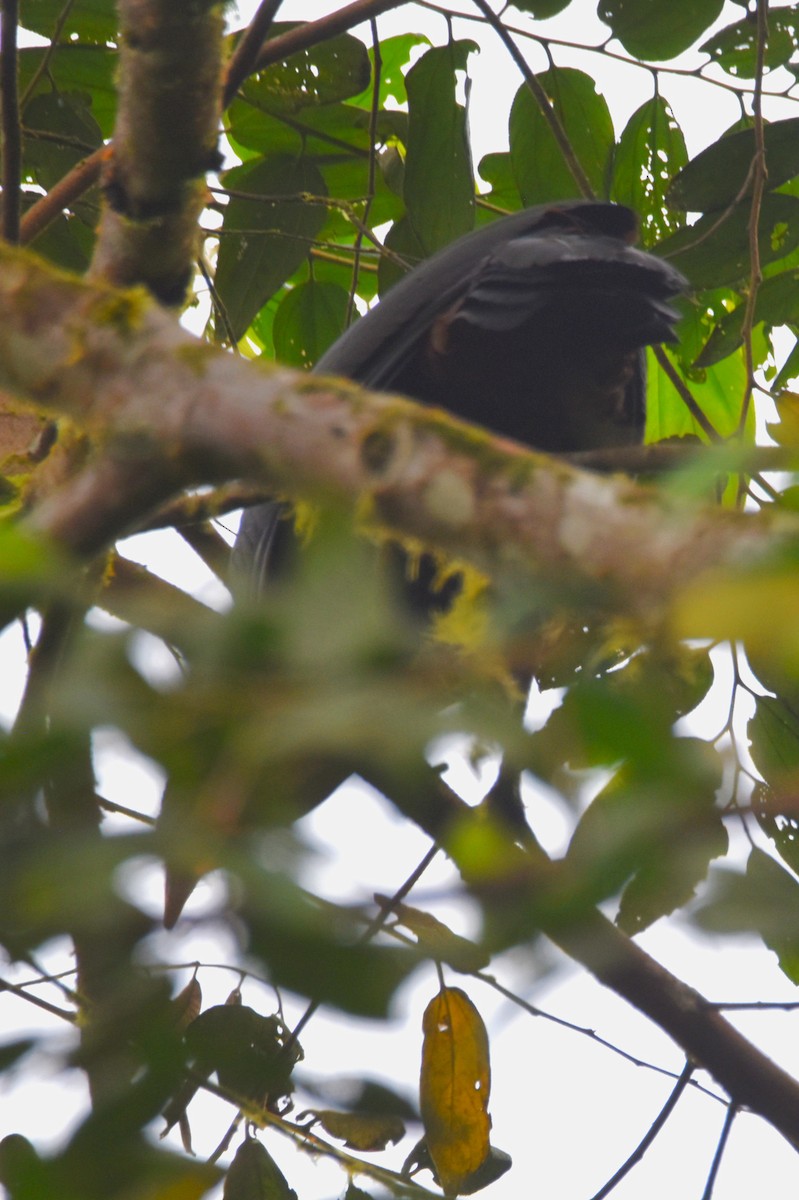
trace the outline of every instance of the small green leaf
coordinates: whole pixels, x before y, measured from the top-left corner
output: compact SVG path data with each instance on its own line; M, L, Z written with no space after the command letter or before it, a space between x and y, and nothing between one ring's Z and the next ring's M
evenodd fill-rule
M332 1137L343 1142L349 1148L364 1152L376 1152L384 1150L387 1146L400 1141L405 1134L405 1123L398 1117L390 1115L378 1115L340 1112L334 1110L314 1110L313 1116Z
M423 245L414 230L409 218L405 215L393 224L384 241L385 247L408 264L408 271L414 268L425 256ZM382 296L407 273L393 258L381 256L378 267L378 293Z
M380 80L378 94L378 108L384 108L387 100L391 99L400 105L407 105L406 73L410 63L411 51L421 45L430 46L430 40L424 34L408 33L382 39L379 44L380 56ZM352 103L371 110L373 98L373 91L371 83L361 94L352 98ZM369 53L370 61L374 60L374 50L370 48Z
M722 437L729 436L738 429L746 379L746 368L742 351L738 350L719 362L685 378L678 363L674 364L700 409ZM648 356L646 443L655 442L672 437L695 436L705 440L705 435L671 381L661 369L650 350ZM746 436L753 443L754 437L754 413L750 405L751 420L747 424Z
M614 160L611 194L614 200L631 208L640 215L642 241L648 246L675 231L683 222L667 210L665 203L665 194L674 176L687 162L687 153L682 132L667 101L656 94L641 106L631 117L620 138Z
M341 287L333 283L320 283L312 279L291 289L283 298L274 316L272 331L276 356L281 361L289 365L305 369L312 367L324 351L339 337L346 327L349 294Z
M241 95L252 104L272 112L295 113L305 108L328 104L355 96L367 87L371 72L366 46L359 38L344 33L297 52L280 62L268 66L248 79L240 90ZM277 22L270 28L270 37L278 36L293 28L295 24Z
M47 190L61 179L76 163L99 147L103 140L102 132L91 110L91 98L86 92L64 92L36 95L26 106L24 114L25 135L24 144L25 164L41 187ZM36 137L36 132L45 132L48 137Z
M748 16L727 26L705 42L700 48L731 75L741 78L754 78L757 72L758 48L758 24ZM769 12L768 33L764 49L764 65L767 71L772 70L789 62L795 50L799 25L795 6L787 10Z
M771 277L763 281L758 290L754 311L754 325L764 322L769 326L790 324L799 320L799 271L791 270ZM719 321L712 334L695 363L696 367L704 367L719 361L731 353L743 343L743 328L746 306L743 300L738 306Z

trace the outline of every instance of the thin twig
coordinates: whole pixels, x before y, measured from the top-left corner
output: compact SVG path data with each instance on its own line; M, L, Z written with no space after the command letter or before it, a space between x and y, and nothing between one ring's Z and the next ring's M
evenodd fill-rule
M712 443L718 443L722 441L721 436L706 416L664 350L662 346L654 346L653 351L657 362L672 384L694 419Z
M18 0L2 0L0 22L0 118L2 122L2 237L9 242L18 244L20 231L21 155L22 151L18 87L17 44Z
M283 0L261 0L257 10L245 32L238 43L228 65L223 91L223 108L227 108L241 85L256 68L258 56L273 24L275 16Z
M266 42L257 58L256 69L260 70L267 66L284 60L292 54L319 44L340 34L387 11L404 5L407 0L353 0L355 1L319 19L297 26Z
M55 1016L74 1024L77 1020L77 1014L61 1008L28 991L23 987L0 978L0 992L6 991Z
M591 1200L603 1200L643 1157L667 1121L684 1091L692 1075L694 1068L690 1061L686 1061L685 1066L666 1102L645 1135L627 1159L608 1181L594 1196Z
M20 230L20 242L24 245L30 244L54 220L99 181L103 165L110 157L110 147L102 146L73 167L70 171L43 196L30 207L21 219Z
M49 69L52 58L59 45L61 34L71 11L74 6L75 0L66 0L64 5L56 20L48 45L30 79L20 101L21 108L24 109L28 101L34 94L40 80Z
M711 1200L711 1198L718 1172L729 1135L735 1118L739 1110L735 1104L729 1104L726 1115L709 1173L705 1188L701 1200Z
M755 382L752 338L758 293L762 282L762 271L759 246L759 222L767 172L765 145L765 130L762 109L762 82L768 33L768 0L757 0L757 36L755 81L753 95L754 142L755 146L752 164L752 190L748 231L750 271L742 329L746 368L746 383L738 429L739 436L744 432L751 404Z
M377 124L379 113L379 98L382 67L382 60L376 20L372 18L370 24L372 38L374 62L369 130L369 149L367 189L363 213L361 219L362 224L356 234L352 267L352 277L346 315L346 326L349 327L353 320L355 296L358 289L364 238L363 230L367 227L369 215L375 195L376 177L376 158Z
M527 86L533 96L557 143L565 163L572 175L580 193L585 199L593 199L595 194L591 184L575 153L564 127L559 117L536 76L531 70L499 16L493 12L485 0L472 0L483 15L486 21L495 31L520 71Z

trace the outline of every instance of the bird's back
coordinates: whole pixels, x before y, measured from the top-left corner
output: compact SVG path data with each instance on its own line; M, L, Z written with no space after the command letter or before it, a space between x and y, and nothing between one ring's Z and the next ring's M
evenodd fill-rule
M675 315L667 303L686 283L666 262L633 247L637 226L634 213L620 205L573 201L526 210L498 220L462 238L414 269L320 358L315 372L344 376L373 389L399 392L542 450L559 453L635 443L643 440L645 389L643 347L672 339ZM245 513L236 549L236 570L254 572L261 587L286 535L279 505L267 504Z

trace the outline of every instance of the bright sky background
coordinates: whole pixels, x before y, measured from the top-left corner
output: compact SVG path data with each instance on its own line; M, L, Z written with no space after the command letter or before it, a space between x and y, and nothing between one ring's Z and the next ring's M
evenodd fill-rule
M493 1200L525 1200L529 1197L588 1200L626 1158L662 1106L673 1084L661 1074L631 1064L581 1034L524 1014L486 986L450 972L447 981L466 988L492 1032L492 1141L514 1156L514 1168L485 1194ZM362 900L376 890L389 893L399 886L427 849L427 839L398 819L381 799L352 788L343 789L302 826L317 855L310 883L332 897ZM677 1049L650 1022L554 954L517 951L491 966L498 979L541 1008L591 1030L642 1060L678 1073L684 1065ZM392 1023L357 1025L331 1012L315 1016L302 1038L309 1074L371 1075L413 1095L418 1079L421 1013L438 986L433 967L418 971L398 995ZM798 994L754 938L712 943L676 923L659 923L639 940L647 951L711 999L792 1001ZM700 1198L724 1116L722 1105L689 1090L652 1149L613 1194L619 1200ZM761 1121L744 1113L736 1122L716 1187L717 1200L737 1200L765 1194L772 1200L794 1198L799 1181L795 1152ZM82 1074L55 1080L58 1061L42 1056L40 1081L22 1087L0 1083L0 1135L14 1131L30 1136L43 1150L57 1144L86 1101ZM479 40L483 50L472 60L472 132L476 163L484 152L506 148L507 111L520 80L502 47L476 22L455 21L455 35ZM692 80L663 77L663 85L693 154L737 118L735 97ZM109 734L98 744L101 792L143 811L157 811L162 780L154 768ZM620 132L631 113L651 94L651 76L610 60L566 49L554 51L558 64L581 66L596 77ZM130 539L125 552L212 603L224 603L222 591L178 537ZM336 1166L300 1154L274 1133L264 1140L303 1200L330 1200L344 1192L345 1178ZM797 1015L737 1013L735 1023L793 1074L799 1074ZM189 921L161 942L165 961L227 963L236 955L225 933L194 929ZM0 636L0 721L12 721L24 674L24 650L17 629ZM453 878L442 860L427 873L411 899L423 906L427 897L437 914L460 932L469 933L468 914L446 899ZM54 1033L56 1055L70 1031L14 998L0 995L0 1027L8 1038L39 1028ZM233 1110L203 1096L189 1109L198 1155L209 1154L227 1128ZM605 35L590 0L579 1L544 27L564 40L601 41ZM405 8L378 18L381 35L420 30L439 42L447 35L444 17L419 9ZM567 829L561 809L547 798L536 798L536 830L556 850ZM205 968L200 975L206 1005L222 1002L239 978L235 972ZM153 864L143 864L123 882L160 906L161 873ZM330 0L285 0L280 19L312 19L331 9ZM199 887L186 912L197 915L219 900L221 883L213 878ZM264 1013L274 1010L272 990L247 981L243 1000ZM716 695L694 724L706 732L715 728L720 701ZM44 949L42 964L54 970L69 965L62 945ZM378 1159L398 1169L412 1140ZM144 637L141 646L153 670L169 669ZM741 17L743 9L728 3L721 24ZM532 68L547 67L543 53L529 48ZM296 1019L302 1007L287 998L287 1018ZM787 116L785 104L771 104L770 116ZM719 658L719 692L724 695L725 662ZM186 969L175 973L176 990L190 978Z

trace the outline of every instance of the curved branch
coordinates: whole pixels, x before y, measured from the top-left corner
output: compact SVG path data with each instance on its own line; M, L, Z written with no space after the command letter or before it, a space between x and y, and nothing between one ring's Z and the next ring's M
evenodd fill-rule
M439 412L396 397L370 395L352 384L249 363L199 342L140 295L56 276L21 251L2 247L0 261L0 386L87 426L101 450L80 475L35 510L35 526L78 555L93 554L187 487L242 478L264 483L278 495L349 503L387 532L412 537L505 581L536 572L588 589L597 602L648 622L663 620L675 595L702 570L750 563L798 531L791 516L692 508L671 496L651 493L628 480L587 475Z

